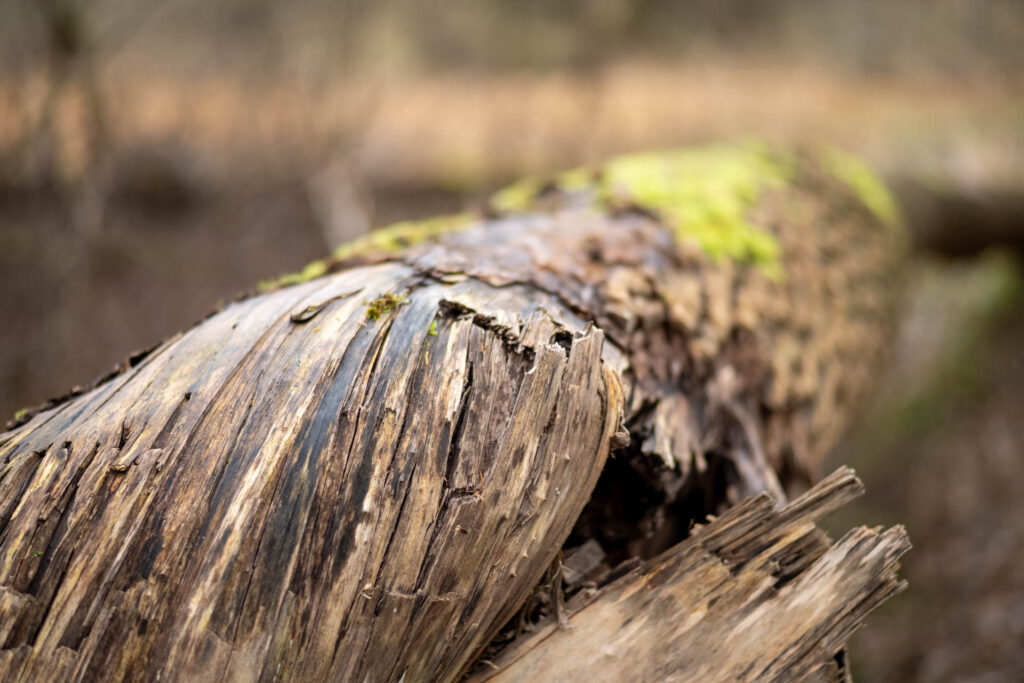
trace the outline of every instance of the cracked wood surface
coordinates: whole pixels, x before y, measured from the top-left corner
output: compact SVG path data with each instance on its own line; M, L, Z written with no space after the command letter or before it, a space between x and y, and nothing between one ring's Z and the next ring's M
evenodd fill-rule
M781 498L784 485L813 475L863 389L885 340L895 262L892 234L846 188L807 163L790 185L764 192L748 211L751 222L780 241L783 278L772 278L752 265L715 260L678 242L656 217L634 206L605 212L570 202L513 216L491 217L396 254L379 253L336 263L325 277L233 303L90 389L37 413L0 436L0 678L7 680L201 679L274 680L447 680L457 677L531 594L573 529L596 537L615 524L615 506L581 515L614 446L621 461L653 473L661 489L646 518L630 522L639 542L656 551L659 529L687 528L666 506L703 476L728 485L706 512L767 488Z
M696 531L692 537L594 594L580 597L580 605L572 606L568 630L550 622L504 651L499 659L481 664L469 682L584 680L614 683L620 681L840 681L848 676L842 651L846 640L870 611L906 586L896 577L897 559L910 548L902 526L887 530L855 528L833 546L814 521L863 491L852 471L843 468L780 511L766 494L748 500Z
M476 282L448 287L416 275L406 266L379 264L234 305L154 352L135 369L5 437L1 524L0 678L148 678L162 672L175 678L372 679L452 677L514 611L551 562L596 481L623 408L618 376L601 361L603 333L572 318L564 328L536 301L521 300L522 329L499 330L442 301L490 297ZM408 301L380 321L366 321L366 301L390 291L409 291ZM290 315L327 301L316 316L297 324ZM549 342L558 328L570 333L565 345Z

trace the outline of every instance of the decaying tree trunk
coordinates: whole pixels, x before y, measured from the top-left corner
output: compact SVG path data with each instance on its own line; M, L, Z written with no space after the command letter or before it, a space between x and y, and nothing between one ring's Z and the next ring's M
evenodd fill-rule
M834 657L864 612L893 589L892 561L905 547L903 536L860 531L831 550L810 521L817 497L775 515L767 497L736 508L680 546L693 524L763 490L777 501L813 479L880 358L902 238L884 192L851 160L742 146L620 159L595 172L572 171L549 182L526 182L496 195L487 218L458 217L385 229L257 295L235 302L94 386L17 420L0 440L0 679L453 680L465 673L487 645L523 652L505 673L552 670L553 648L592 647L605 609L636 611L636 627L618 648L646 634L670 633L691 660L658 659L650 677L727 667L723 653L694 645L741 625L759 639L768 632L736 621L752 608L778 631L772 646L744 650L755 671L806 672ZM572 555L585 545L596 559L567 592L578 603L586 585L599 591L597 600L573 618L574 629L537 645L492 638L518 613L521 624L560 610L559 550ZM783 628L841 580L811 632ZM801 649L782 666L758 659L784 647ZM660 607L638 599L635 586L657 586ZM609 584L615 575L639 560L641 571Z

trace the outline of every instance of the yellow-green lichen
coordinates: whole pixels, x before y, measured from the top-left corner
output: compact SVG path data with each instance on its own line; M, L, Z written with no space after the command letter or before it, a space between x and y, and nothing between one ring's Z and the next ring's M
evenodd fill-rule
M744 143L620 157L609 162L597 174L587 169L576 169L561 174L546 182L535 178L525 179L492 196L491 206L498 211L514 212L530 208L543 188L555 186L566 192L593 190L595 204L604 209L626 206L638 206L657 215L673 232L677 240L693 243L714 259L728 258L740 262L756 264L772 277L781 275L779 244L773 235L754 226L745 215L764 188L786 185L792 175L792 163L788 158L757 143Z
M302 271L285 275L275 280L261 282L259 286L260 291L302 283L323 276L329 271L331 261L339 261L364 254L396 252L406 247L412 246L446 233L464 229L472 220L473 216L469 212L415 221L404 221L374 230L352 241L339 246L328 259L322 259L308 264Z
M594 185L598 177L592 169L585 167L580 167L562 172L557 175L555 179L555 184L564 191L570 192L583 190Z
M14 420L19 422L23 420L29 414L29 410L24 408L16 411L14 415Z
M901 221L898 206L889 191L868 166L858 158L835 148L827 148L821 155L822 166L828 172L847 185L867 208L881 221L888 226L897 226Z

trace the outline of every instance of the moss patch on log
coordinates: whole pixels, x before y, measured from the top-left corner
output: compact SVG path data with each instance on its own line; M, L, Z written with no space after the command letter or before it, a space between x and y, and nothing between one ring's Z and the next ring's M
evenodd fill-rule
M399 306L408 302L407 297L388 292L381 295L366 304L366 316L367 320L376 321Z
M854 156L836 148L827 148L820 155L822 166L829 173L848 186L857 197L883 224L894 227L902 223L897 203L884 184L864 162Z
M490 209L501 214L525 212L538 208L539 201L551 192L580 198L606 213L635 207L658 217L679 242L692 244L716 262L725 259L756 266L774 280L782 276L781 248L774 234L753 224L746 215L766 189L787 187L797 173L797 156L755 141L660 152L642 153L614 158L598 169L578 167L547 178L528 177L493 194L489 201ZM336 249L329 257L311 263L302 270L259 285L262 291L305 282L329 273L336 264L358 256L393 253L470 225L473 215L462 213L417 221L405 221L373 231ZM884 185L862 161L838 149L828 148L815 155L823 171L846 186L882 223L897 228L901 223L897 205Z
M351 242L341 245L331 255L336 259L342 260L350 257L373 252L391 252L422 243L434 237L465 228L474 219L471 213L461 213L414 221L404 221L377 229Z
M781 275L779 243L773 235L751 224L745 216L765 188L786 186L793 174L793 161L789 156L755 141L656 153L645 153L620 157L609 162L596 172L586 169L575 169L559 174L549 181L528 178L498 192L491 199L491 207L500 212L527 211L548 188L568 193L588 192L597 207L606 210L635 206L658 216L673 233L678 241L693 243L714 260L726 258L759 266L771 276Z
M490 208L499 213L513 213L526 211L534 207L537 199L549 189L569 193L593 191L601 186L601 174L589 168L580 167L561 172L549 179L536 176L526 177L494 193L488 200Z
M331 271L333 265L354 257L378 253L393 253L441 235L463 229L471 223L474 217L471 213L455 214L414 221L404 221L374 230L352 241L339 246L329 257L312 262L300 271L282 276L275 280L261 282L259 286L260 292L309 281L322 276Z
M656 212L672 230L677 240L693 242L714 259L728 258L740 262L759 265L772 275L780 274L778 241L773 235L752 225L746 218L747 209L756 202L763 188L784 186L790 179L792 164L780 154L775 154L759 143L703 148L660 154L643 154L619 158L608 164L602 176L601 196L606 204L633 203Z

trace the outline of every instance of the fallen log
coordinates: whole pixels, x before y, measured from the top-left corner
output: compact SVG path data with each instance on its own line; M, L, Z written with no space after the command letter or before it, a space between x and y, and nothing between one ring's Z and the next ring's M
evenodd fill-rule
M548 181L526 181L494 196L486 216L460 216L383 229L251 297L232 303L190 330L129 361L97 386L19 417L0 438L0 673L4 680L210 679L271 680L452 680L463 674L500 629L532 600L562 549L594 540L609 567L655 556L686 538L692 524L764 490L778 503L812 480L866 386L884 348L903 237L890 200L861 165L841 155L780 152L752 144L619 159L596 171L573 171ZM886 574L847 566L867 585Z

